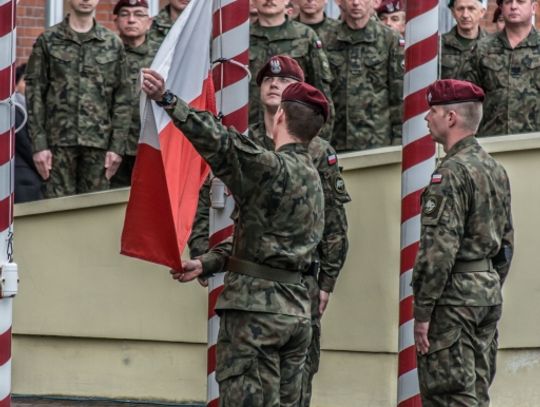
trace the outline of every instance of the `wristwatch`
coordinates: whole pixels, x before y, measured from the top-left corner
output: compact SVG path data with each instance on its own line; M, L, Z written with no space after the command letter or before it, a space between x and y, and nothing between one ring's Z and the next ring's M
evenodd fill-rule
M157 105L164 108L169 108L173 106L176 102L177 98L170 90L166 90L162 97L162 99L158 101L156 101Z

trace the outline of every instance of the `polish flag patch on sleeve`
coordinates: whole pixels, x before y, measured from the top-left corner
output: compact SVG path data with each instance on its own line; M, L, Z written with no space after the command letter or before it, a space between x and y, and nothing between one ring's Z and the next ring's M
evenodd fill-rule
M315 41L315 48L320 49L324 46L323 45L321 41L320 40L316 40L318 41Z
M436 173L432 175L431 179L431 183L434 184L438 184L442 182L442 174L440 174Z
M336 154L332 154L328 156L327 157L327 161L329 165L335 165L337 162L337 158Z

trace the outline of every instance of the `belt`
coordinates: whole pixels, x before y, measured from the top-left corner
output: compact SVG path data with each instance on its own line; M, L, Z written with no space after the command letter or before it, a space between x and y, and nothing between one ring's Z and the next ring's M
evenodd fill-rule
M482 260L466 261L456 261L453 268L452 273L464 273L479 272L483 272L492 271L493 269L492 263L491 259L480 259Z
M259 278L282 283L296 284L302 282L302 273L298 271L290 271L283 269L275 268L268 266L237 258L231 256L228 261L228 266L227 270L233 272L250 276L252 277Z

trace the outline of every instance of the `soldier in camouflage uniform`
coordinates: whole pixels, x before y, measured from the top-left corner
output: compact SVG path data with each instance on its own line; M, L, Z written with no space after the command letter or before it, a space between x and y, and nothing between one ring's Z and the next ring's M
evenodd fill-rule
M490 36L478 43L465 69L464 78L482 87L486 93L485 114L478 133L479 136L487 136L504 135L540 131L540 35L531 23L537 4L536 0L519 1L502 1L501 9L505 22L505 30Z
M441 70L440 77L443 79L462 79L465 62L470 58L471 53L477 42L487 35L485 31L480 27L480 22L484 15L486 10L481 0L451 0L448 5L457 24L457 25L441 37Z
M305 277L309 289L311 301L312 339L309 347L303 375L302 396L301 406L306 407L310 405L313 376L318 370L320 358L320 343L321 317L328 303L329 295L333 291L337 278L345 260L348 248L347 229L347 222L344 204L350 202L350 197L346 190L344 181L340 174L336 153L327 141L316 136L309 145L308 151L319 173L325 197L325 217L323 238L317 250L320 266L318 276L315 268L312 274ZM270 59L259 72L256 79L260 87L261 100L264 110L264 121L250 127L250 137L257 144L269 150L274 150L275 146L272 137L274 116L279 106L283 90L291 83L305 79L300 67L293 59L283 56L277 56ZM189 243L191 257L198 257L208 250L208 217L210 202L210 184L206 182L201 191L197 213ZM215 252L225 255L226 249L219 247ZM223 270L209 270L215 274Z
M170 0L168 5L163 8L153 20L151 28L147 38L152 41L158 44L161 44L174 23L189 3L190 0Z
M393 29L400 34L400 45L404 46L404 40L406 25L406 15L405 10L402 4L401 0L384 0L381 4L377 9L377 14L381 22L388 27Z
M339 23L338 21L327 16L324 12L325 5L328 1L324 0L297 0L300 12L298 17L298 21L308 26L314 30L322 42L323 48L325 47L330 33L335 32Z
M191 111L185 102L171 98L169 93L164 93L164 80L151 71L146 70L143 88L153 100L161 100L170 116L233 194L239 211L234 234L234 248L228 260L228 271L224 287L216 306L221 318L217 349L217 364L216 377L220 387L220 405L224 407L253 406L298 406L301 396L301 371L311 335L310 320L310 301L303 274L309 270L316 248L323 234L324 196L319 177L307 151L307 145L319 131L328 115L328 107L324 94L304 83L291 84L283 94L281 107L275 115L274 139L276 143L276 151L267 151L233 129L224 128L210 113ZM183 262L184 272L176 272L176 278L183 282L199 277L203 270L200 259Z
M157 50L159 45L147 39L147 33L153 20L149 17L148 0L119 0L114 8L115 22L120 36L124 44L129 77L132 84L132 94L136 96L140 90L139 83L141 68L150 66ZM130 186L131 182L131 176L135 161L140 133L140 125L139 98L132 97L131 124L128 135L123 159L117 172L111 180L111 188Z
M28 62L26 91L29 117L29 128L32 140L35 163L39 173L46 181L46 197L54 197L105 189L109 187L109 180L118 169L124 149L130 121L131 88L127 75L124 47L117 36L94 20L92 16L99 0L82 1L69 0L73 12L67 15L64 21L45 31L36 41Z
M371 0L342 0L341 5L344 21L340 23L337 32L330 36L326 49L328 53L334 79L332 86L332 96L336 109L336 117L332 140L332 144L337 151L362 150L401 143L403 76L402 58L399 43L399 35L391 29L381 24L371 16Z
M249 70L254 74L258 72L271 56L278 55L287 55L294 58L301 66L305 74L306 82L321 90L328 98L331 108L331 118L325 126L322 136L328 140L331 136L334 112L331 99L330 84L332 79L327 57L323 49L323 45L316 33L311 29L303 24L289 19L286 15L286 6L287 0L274 0L270 3L266 0L252 0L258 11L258 21L250 26ZM260 122L263 116L259 95L259 90L253 74L250 84L250 91L249 102L250 106L249 121L251 125Z
M414 301L414 334L417 351L418 373L423 407L464 406L489 407L488 389L495 375L497 344L497 324L501 315L502 299L501 289L509 270L513 249L513 232L509 181L505 169L481 147L474 136L481 119L484 94L482 89L469 82L453 80L440 80L429 86L427 95L430 110L426 117L433 139L444 147L446 155L440 162L422 196L421 233L420 244L412 278Z

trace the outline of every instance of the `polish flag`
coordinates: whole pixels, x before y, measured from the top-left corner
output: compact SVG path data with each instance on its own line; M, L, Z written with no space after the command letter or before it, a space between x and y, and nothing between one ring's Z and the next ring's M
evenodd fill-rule
M162 108L158 106L142 92L140 105L141 113L141 132L135 166L132 177L132 184L121 241L121 254L161 264L176 270L181 270L181 254L188 240L197 206L199 190L209 172L208 166ZM210 73L210 39L212 27L212 0L192 0L175 23L160 48L151 66L165 78L167 89L198 110L208 110L215 113L215 95Z

